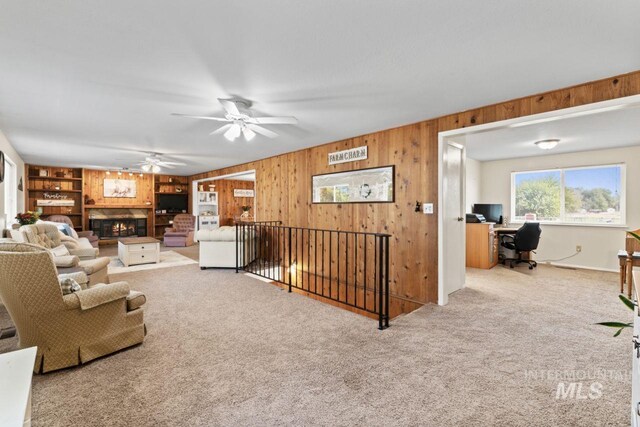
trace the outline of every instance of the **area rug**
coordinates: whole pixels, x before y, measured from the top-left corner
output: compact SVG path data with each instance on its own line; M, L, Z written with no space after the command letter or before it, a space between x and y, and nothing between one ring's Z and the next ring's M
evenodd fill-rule
M135 265L127 267L126 268L116 255L111 257L111 261L108 267L108 274L114 274L127 273L139 271L173 267L194 264L198 262L174 251L164 251L160 253L160 263Z

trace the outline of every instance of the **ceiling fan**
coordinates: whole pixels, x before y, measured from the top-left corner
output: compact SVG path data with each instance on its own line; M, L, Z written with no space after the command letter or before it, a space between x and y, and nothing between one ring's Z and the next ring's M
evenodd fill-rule
M225 117L218 117L198 116L174 113L171 115L190 118L226 122L228 123L210 133L210 135L221 134L229 141L233 141L242 134L248 142L258 134L271 138L276 138L278 134L261 126L265 124L297 124L297 119L294 117L252 117L248 110L251 105L248 101L238 100L218 99L226 112Z
M185 163L178 162L174 162L162 160L159 153L151 153L142 161L137 163L144 172L159 173L162 168L174 169L176 165L177 166L186 166Z

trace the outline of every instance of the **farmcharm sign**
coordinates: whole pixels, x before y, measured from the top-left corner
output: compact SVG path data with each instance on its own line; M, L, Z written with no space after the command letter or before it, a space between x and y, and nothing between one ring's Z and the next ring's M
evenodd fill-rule
M331 165L367 159L367 146L360 147L331 153L328 154L328 164Z

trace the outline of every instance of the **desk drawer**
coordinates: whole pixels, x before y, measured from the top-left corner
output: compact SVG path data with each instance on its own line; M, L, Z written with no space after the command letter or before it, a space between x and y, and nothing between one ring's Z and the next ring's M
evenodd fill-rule
M147 244L141 243L143 244L133 244L127 245L127 250L131 253L135 252L148 251L157 251L158 249L158 244L156 243L145 243Z

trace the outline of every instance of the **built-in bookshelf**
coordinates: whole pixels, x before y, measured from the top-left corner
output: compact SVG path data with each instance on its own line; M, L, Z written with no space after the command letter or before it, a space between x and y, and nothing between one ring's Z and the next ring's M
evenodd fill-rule
M89 229L90 223L88 212L92 209L146 209L149 214L147 220L148 228L147 234L162 239L166 227L172 227L174 216L179 213L191 211L189 204L190 185L188 177L175 175L127 173L117 174L112 171L35 165L26 164L25 169L24 189L25 195L25 210L41 212L41 218L45 219L52 215L66 215L72 220L75 229L79 231ZM137 198L108 198L103 195L103 181L108 178L133 180L137 181Z
M52 215L66 215L73 221L75 230L83 230L83 169L79 168L73 168L31 165L27 165L25 182L26 210L40 212L42 219Z
M166 228L172 227L175 215L188 212L189 183L187 177L171 175L156 175L154 185L154 207L155 211L154 234L156 238L162 238Z

